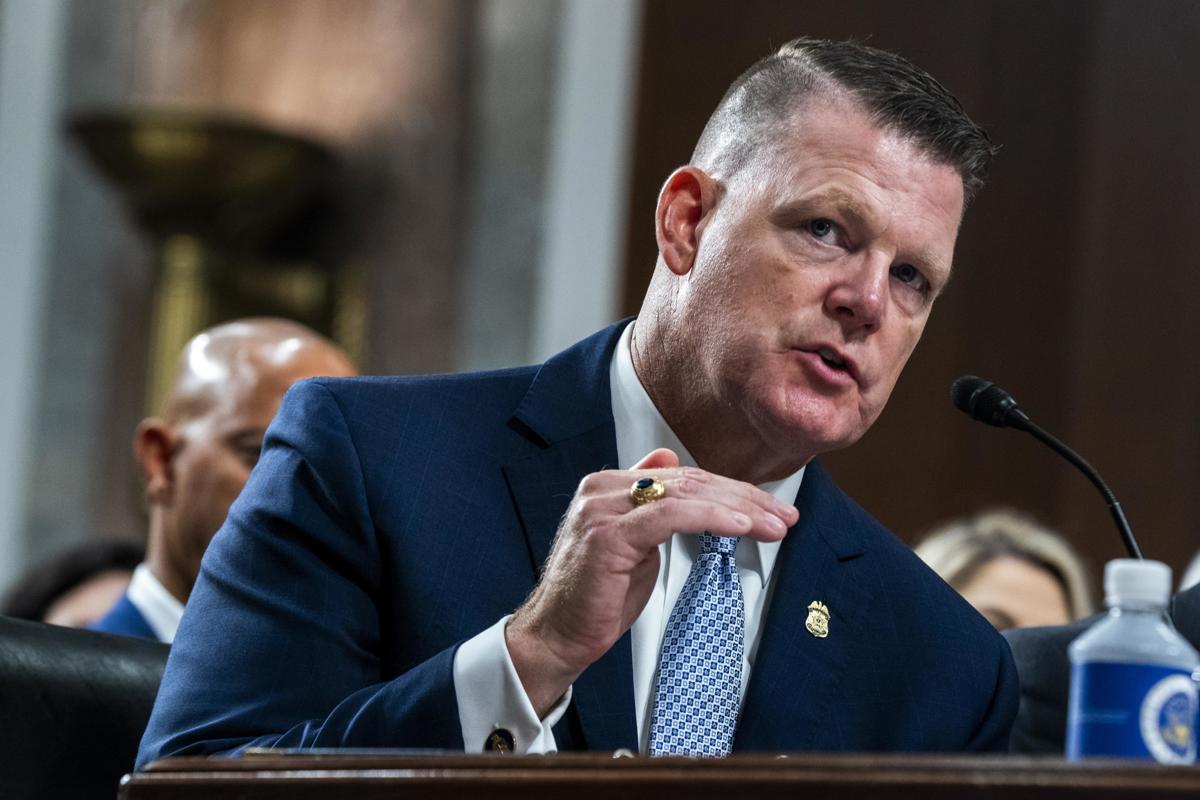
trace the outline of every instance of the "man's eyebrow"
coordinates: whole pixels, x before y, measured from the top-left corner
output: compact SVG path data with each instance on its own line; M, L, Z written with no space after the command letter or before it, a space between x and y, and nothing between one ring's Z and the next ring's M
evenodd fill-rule
M919 250L914 253L915 260L917 260L918 264L922 264L941 273L945 278L945 283L948 284L951 274L951 265L939 254L929 250Z
M789 208L799 208L811 206L817 204L828 206L859 224L869 224L871 216L866 206L855 196L839 188L830 188L806 195L789 204Z

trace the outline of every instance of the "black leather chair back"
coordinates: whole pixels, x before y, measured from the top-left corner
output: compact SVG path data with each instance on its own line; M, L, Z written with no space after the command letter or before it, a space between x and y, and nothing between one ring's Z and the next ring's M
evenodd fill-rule
M1044 754L1063 754L1065 745L1070 676L1069 644L1102 616L1096 616L1067 625L1019 629L1003 632L1012 650L1019 677L1021 692L1020 708L1010 736L1010 750L1019 753ZM1169 612L1178 631L1195 647L1200 648L1200 584L1173 596Z
M161 643L0 617L0 798L18 800L27 798L114 799L121 777L132 770L139 742L149 717L170 647Z

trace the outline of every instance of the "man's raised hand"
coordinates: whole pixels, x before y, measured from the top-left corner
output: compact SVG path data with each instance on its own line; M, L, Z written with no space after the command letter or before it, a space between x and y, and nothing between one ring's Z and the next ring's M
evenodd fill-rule
M608 470L588 475L583 479L562 521L537 587L509 621L505 634L510 656L539 718L545 715L584 669L602 656L635 621L653 590L659 571L659 545L677 531L691 533L709 532L725 536L746 536L763 541L778 541L799 518L796 508L751 485L692 467L680 467L677 455L668 449L654 450L630 470ZM630 496L631 485L641 477L655 477L666 486L665 498L636 507Z

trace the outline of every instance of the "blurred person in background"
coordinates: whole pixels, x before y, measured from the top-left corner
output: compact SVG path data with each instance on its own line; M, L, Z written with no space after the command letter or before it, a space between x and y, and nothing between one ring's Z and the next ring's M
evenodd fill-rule
M70 627L86 627L97 621L127 589L135 567L144 559L143 545L134 542L92 540L75 545L29 569L9 590L0 606L0 615Z
M136 429L132 446L141 469L149 515L149 530L145 561L136 568L128 589L93 627L97 630L172 642L199 570L201 558L257 462L265 432L288 389L297 381L316 376L343 377L357 374L348 356L330 341L305 326L288 320L262 318L227 322L200 333L186 344L161 416L143 420Z
M976 516L947 523L935 529L914 548L917 554L999 630L1034 626L1061 625L1092 614L1093 608L1086 571L1080 558L1061 536L1040 525L1030 517L1012 510L998 509L981 512Z

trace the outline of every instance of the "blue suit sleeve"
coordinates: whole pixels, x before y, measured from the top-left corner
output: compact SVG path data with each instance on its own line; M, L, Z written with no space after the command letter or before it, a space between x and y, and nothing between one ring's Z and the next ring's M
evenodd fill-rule
M266 436L260 461L205 555L197 584L190 598L138 756L138 769L155 759L175 755L229 752L251 747L425 747L461 749L463 744L453 683L454 646L391 675L385 673L383 653L390 647L388 621L380 618L386 578L356 447L336 397L320 381L307 381L290 390Z
M1000 660L995 689L987 712L967 743L964 749L969 752L1007 752L1009 748L1009 737L1018 709L1020 694L1017 670L1008 643L1001 637L995 637L999 640Z

